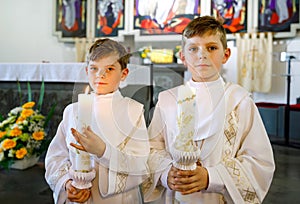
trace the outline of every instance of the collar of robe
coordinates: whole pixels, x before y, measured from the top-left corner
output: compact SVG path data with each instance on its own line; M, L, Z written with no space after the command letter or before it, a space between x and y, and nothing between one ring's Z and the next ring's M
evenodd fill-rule
M99 95L93 94L93 112L92 129L95 129L102 138L103 139L108 142L115 147L119 145L132 131L136 127L138 122L140 118L143 113L143 106L140 104L130 99L126 98L121 95L120 91L116 90L114 93L103 95Z
M224 99L225 91L225 84L222 78L220 76L216 81L208 82L195 82L190 80L185 84L195 89L195 95L196 93L195 102L195 116L194 137L194 141L197 141L209 138L217 133L222 130L225 120L225 97Z

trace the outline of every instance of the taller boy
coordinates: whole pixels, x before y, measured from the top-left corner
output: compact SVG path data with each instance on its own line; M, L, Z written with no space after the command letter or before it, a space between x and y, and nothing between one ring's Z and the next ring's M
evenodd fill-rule
M227 45L225 30L220 22L211 16L205 16L194 19L185 29L183 33L181 59L193 77L186 84L160 93L151 124L149 130L151 141L152 154L149 160L149 165L153 173L150 181L144 183L145 197L146 201L152 201L161 196L164 203L253 203L261 203L266 195L271 183L275 167L272 148L259 113L249 93L239 86L231 83L225 83L220 75L221 66L226 63L231 53ZM176 162L174 147L184 149L184 145L189 145L193 148L200 150L196 169L188 170L177 169L174 165L180 166L188 158L189 152L183 155L180 163ZM177 198L175 192L184 195L189 195L188 199ZM188 88L195 94L190 96L186 93L180 93ZM192 137L190 142L179 137ZM179 140L187 142L178 145ZM181 101L179 97L188 96ZM193 108L195 111L184 112ZM188 124L193 121L193 125Z

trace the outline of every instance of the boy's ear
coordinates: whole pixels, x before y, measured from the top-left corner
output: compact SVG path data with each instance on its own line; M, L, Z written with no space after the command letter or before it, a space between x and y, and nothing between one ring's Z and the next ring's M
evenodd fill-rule
M231 51L230 48L226 48L224 54L224 56L222 62L224 65L226 63L231 55Z
M184 65L186 66L185 57L181 49L179 52L179 56Z
M127 68L123 69L122 72L121 81L124 81L126 78L129 72L129 69Z

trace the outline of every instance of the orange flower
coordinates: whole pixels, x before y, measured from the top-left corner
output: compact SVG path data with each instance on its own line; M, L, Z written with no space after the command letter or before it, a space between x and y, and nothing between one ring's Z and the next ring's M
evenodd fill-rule
M2 138L5 134L6 136L6 131L0 131L0 138Z
M34 132L32 135L35 140L39 141L44 139L44 132L42 131L38 131L40 132Z
M26 118L32 115L34 112L32 109L23 109L21 113L21 117Z
M17 120L16 122L17 124L22 122L26 119L20 116Z
M3 149L5 150L14 148L16 145L17 144L16 141L15 141L11 139L5 139L2 144Z
M25 158L24 157L27 153L27 151L25 147L21 148L20 149L16 151L16 158L21 159Z
M28 102L26 103L21 107L27 109L32 108L35 104L35 102Z
M10 136L18 136L22 134L22 130L21 130L17 127L16 127L10 131Z

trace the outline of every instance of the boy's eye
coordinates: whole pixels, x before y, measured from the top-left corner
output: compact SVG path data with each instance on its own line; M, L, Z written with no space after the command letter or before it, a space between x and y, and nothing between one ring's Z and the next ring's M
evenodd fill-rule
M93 72L97 72L98 68L94 67L90 67L90 70Z
M212 51L217 50L217 47L215 46L210 46L206 49L208 49L208 51Z
M197 52L198 51L198 47L190 47L189 50L191 52Z

